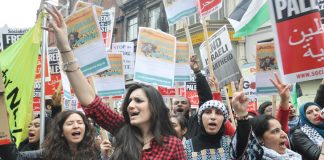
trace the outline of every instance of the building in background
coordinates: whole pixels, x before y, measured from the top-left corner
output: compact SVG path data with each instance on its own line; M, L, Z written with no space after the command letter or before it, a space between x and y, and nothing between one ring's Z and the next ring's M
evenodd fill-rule
M104 7L104 10L115 6L116 12L112 43L113 42L134 42L136 51L136 46L138 30L139 27L148 27L161 30L176 36L178 41L185 41L184 22L179 22L174 25L169 26L166 19L166 15L162 0L82 0L85 2L89 2ZM209 17L207 21L208 34L210 35L224 25L227 25L230 35L235 57L239 65L240 66L247 63L255 63L256 53L256 43L273 38L274 35L272 31L270 21L261 26L254 34L245 37L235 38L233 37L234 31L232 27L226 19L235 8L240 1L241 0L230 0L232 1L223 0L223 8ZM202 25L201 26L199 14L195 14L186 19L189 25L189 29L195 53L199 55L199 46L204 41ZM320 80L314 80L301 83L301 87L305 96L301 97L302 102L313 101L317 88L320 83ZM67 15L71 13L74 5L78 0L60 0L60 3L63 4L63 14ZM132 83L131 79L127 78L127 85ZM49 44L54 44L54 40L52 39Z

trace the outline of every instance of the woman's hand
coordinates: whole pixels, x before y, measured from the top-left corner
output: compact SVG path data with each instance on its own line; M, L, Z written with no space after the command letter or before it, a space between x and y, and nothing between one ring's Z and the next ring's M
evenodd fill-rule
M190 68L194 71L192 72L196 73L200 71L199 63L197 57L197 55L192 55L190 58Z
M239 91L233 93L232 104L232 106L234 110L236 113L237 117L243 117L247 115L248 113L247 108L248 110L248 104L249 100L247 96L244 94L243 89L243 78L241 78L240 81L239 87Z
M52 18L50 19L48 28L46 29L49 31L55 32L54 33L57 45L57 48L62 52L70 51L71 49L71 47L69 45L67 29L64 19L62 15L55 7L51 7L51 9L50 9L46 7L46 11L50 14Z
M279 79L279 77L277 73L274 73L276 80L270 79L270 80L277 89L278 92L280 96L280 107L282 107L284 109L289 109L290 90L290 85L288 84L281 83L283 82Z
M210 76L208 80L210 80L208 82L210 86L212 91L215 92L220 92L220 89L219 84L216 79L215 76Z
M112 147L111 143L107 138L105 141L104 139L100 145L101 153L101 154L106 157L109 157L111 153L112 149Z

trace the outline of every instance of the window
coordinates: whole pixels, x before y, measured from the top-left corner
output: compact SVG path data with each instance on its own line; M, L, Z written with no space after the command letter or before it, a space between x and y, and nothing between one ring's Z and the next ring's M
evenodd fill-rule
M149 22L148 27L155 29L158 29L159 28L158 24L158 20L160 16L160 7L155 7L157 8L153 8L149 10Z
M211 14L209 18L211 20L223 20L224 18L224 14L223 9L221 9Z
M137 38L138 30L138 18L136 17L132 17L134 18L130 18L127 23L127 41L129 41L133 40Z
M197 23L201 23L198 21L200 21L200 17L199 16L201 15L197 14L195 14L190 16L189 16L187 21L189 25L189 26Z
M210 13L209 19L212 20L223 20L224 18L224 12L225 4L223 1L223 7L221 8L217 11L211 14Z
M174 23L173 25L169 25L169 34L174 35L176 34L176 26Z

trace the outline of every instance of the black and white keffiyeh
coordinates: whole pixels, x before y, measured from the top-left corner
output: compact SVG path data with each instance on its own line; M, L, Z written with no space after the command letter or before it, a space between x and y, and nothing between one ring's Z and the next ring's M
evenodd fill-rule
M308 136L310 140L319 146L321 146L323 141L324 141L323 137L313 128L306 124L304 124L301 128L302 131Z
M210 100L206 102L203 105L199 107L198 114L198 121L200 125L201 123L201 118L203 111L205 111L207 109L215 108L219 110L223 113L225 122L228 118L228 114L227 110L225 106L222 102L215 100Z

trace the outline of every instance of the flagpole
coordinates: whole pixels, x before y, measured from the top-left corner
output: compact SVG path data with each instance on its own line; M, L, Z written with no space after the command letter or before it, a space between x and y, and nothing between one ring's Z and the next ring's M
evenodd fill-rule
M40 142L39 144L41 149L41 147L44 141L45 133L45 94L45 72L46 66L45 68L46 58L46 54L48 50L48 46L47 48L48 42L48 32L45 30L43 30L42 37L42 42L41 63L41 98L40 103L41 101L40 118ZM44 16L42 26L45 27L46 27L47 20L46 16ZM42 3L43 8L47 5L43 2L43 5ZM45 12L44 8L43 10L42 8L43 12Z
M209 74L210 77L215 77L215 81L217 83L218 83L217 76L216 78L215 76L213 68L213 64L212 62L210 50L211 50L210 47L208 37L209 39L207 25L206 26L206 21L205 17L202 17L201 15L203 29L205 42L206 47L207 51L208 62Z
M186 38L189 45L189 55L192 56L190 55L195 55L193 47L191 38L188 26L187 20L185 17L184 22L184 26Z

